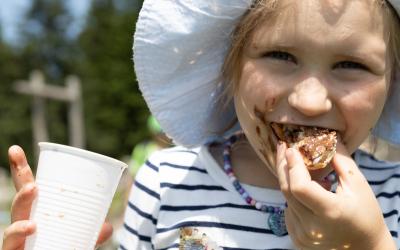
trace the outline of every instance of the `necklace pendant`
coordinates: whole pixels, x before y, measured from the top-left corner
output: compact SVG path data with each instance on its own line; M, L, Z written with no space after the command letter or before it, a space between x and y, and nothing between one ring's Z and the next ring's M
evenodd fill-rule
M271 213L268 219L268 223L269 227L273 233L277 236L283 236L288 233L287 232L285 221L285 217L283 212L279 213Z

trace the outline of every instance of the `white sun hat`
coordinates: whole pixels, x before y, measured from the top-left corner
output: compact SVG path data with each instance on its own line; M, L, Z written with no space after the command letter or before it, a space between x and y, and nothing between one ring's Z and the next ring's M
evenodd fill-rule
M219 103L222 91L221 70L224 60L230 46L231 33L241 17L252 5L253 0L145 0L139 15L134 38L134 57L135 69L140 89L149 108L160 124L164 132L177 144L192 147L204 144L222 136L223 131L235 120L236 115L232 104L224 110ZM396 145L400 145L400 82L396 81L392 87L391 92L381 117L374 131L375 135ZM399 13L400 7L400 0L389 0Z

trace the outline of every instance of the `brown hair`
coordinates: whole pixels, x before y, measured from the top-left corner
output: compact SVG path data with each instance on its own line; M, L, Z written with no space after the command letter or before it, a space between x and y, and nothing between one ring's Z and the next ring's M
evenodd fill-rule
M384 0L377 0L383 11L384 22L386 26L387 37L388 39L387 43L389 54L391 64L393 69L400 67L400 21L399 16L396 11L393 7L388 1ZM393 72L394 74L394 69Z
M224 85L224 91L221 96L223 105L225 106L229 104L232 99L233 95L237 89L239 81L241 77L242 61L243 50L247 45L249 39L252 35L259 24L269 20L273 21L283 9L287 7L279 3L279 0L256 0L252 6L242 17L232 33L232 43L222 67L222 81ZM385 0L375 0L376 5L383 11L383 15L387 37L388 54L392 67L392 69L400 66L400 23L399 18L394 8ZM394 74L394 70L392 70L392 77Z
M260 23L265 22L268 18L272 18L277 15L278 11L277 8L279 0L256 0L249 10L242 16L232 34L231 45L222 67L222 81L225 86L224 90L222 94L223 102L226 106L230 102L237 88L238 82L241 77L242 62L241 58L243 54L244 49L247 45L247 41L249 37L258 26Z
M267 20L277 16L278 12L277 8L279 0L255 0L250 9L242 16L232 33L231 45L225 58L222 68L221 81L223 84L223 89L219 101L220 107L222 110L227 109L231 102L241 76L242 61L241 59L243 51L247 44L249 37L258 26L259 24L264 22ZM224 133L234 127L237 122L237 117L228 122L226 126L222 130L217 133Z

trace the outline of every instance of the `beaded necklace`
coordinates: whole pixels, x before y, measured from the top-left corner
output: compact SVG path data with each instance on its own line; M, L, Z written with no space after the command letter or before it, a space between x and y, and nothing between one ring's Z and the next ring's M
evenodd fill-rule
M243 133L237 133L232 136L224 142L223 158L224 162L224 170L230 179L233 185L238 192L246 202L248 204L253 206L257 209L265 213L269 213L268 221L268 225L274 235L281 236L287 235L287 231L285 221L284 211L285 207L273 206L266 205L258 201L251 197L248 193L242 186L234 174L232 167L231 160L231 149L233 144L240 138L244 136Z

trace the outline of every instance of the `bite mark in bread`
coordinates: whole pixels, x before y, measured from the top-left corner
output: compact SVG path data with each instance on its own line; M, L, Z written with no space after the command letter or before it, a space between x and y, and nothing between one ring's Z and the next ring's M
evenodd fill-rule
M308 169L311 170L321 169L326 167L332 159L336 152L337 136L337 132L331 129L309 126L294 125L288 124L271 123L271 127L276 137L280 140L285 142L289 147L297 149L302 154L304 162Z

